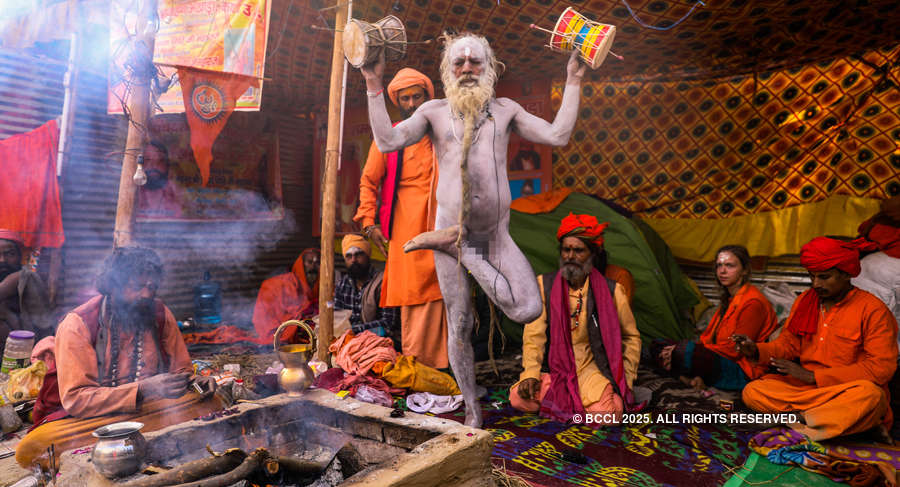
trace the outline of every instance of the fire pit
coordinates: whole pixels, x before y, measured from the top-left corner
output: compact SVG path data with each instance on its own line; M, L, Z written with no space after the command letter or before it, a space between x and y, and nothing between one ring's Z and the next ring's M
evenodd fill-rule
M328 464L338 450L349 445L357 454L358 464L348 475L341 485L390 486L410 485L425 486L483 486L492 485L490 458L493 442L489 432L468 427L453 421L406 412L404 417L392 418L390 409L349 398L341 399L329 391L310 389L297 399L283 394L238 405L236 413L209 421L195 420L145 434L148 452L145 464L172 467L210 456L208 449L219 452L238 447L248 453L263 446L271 454L296 458L308 463ZM110 481L98 474L89 461L90 457L83 449L66 452L62 455L59 485L114 486L146 476L142 473L117 481Z

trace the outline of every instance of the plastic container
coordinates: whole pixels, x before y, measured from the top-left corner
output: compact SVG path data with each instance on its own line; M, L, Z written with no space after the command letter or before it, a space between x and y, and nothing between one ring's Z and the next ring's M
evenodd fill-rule
M34 343L34 332L23 330L16 330L9 333L5 346L2 362L0 365L0 374L8 375L10 370L28 367L30 364L30 358Z
M195 318L199 324L217 324L222 321L221 314L221 287L219 283L211 280L211 275L209 271L204 272L203 281L194 287L194 296Z

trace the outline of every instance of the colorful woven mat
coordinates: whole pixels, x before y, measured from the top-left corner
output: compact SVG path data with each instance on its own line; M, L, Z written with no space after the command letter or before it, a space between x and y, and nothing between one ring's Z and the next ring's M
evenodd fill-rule
M704 486L720 485L731 476L729 469L742 465L749 452L747 445L749 434L735 431L727 425L715 425L644 423L602 428L558 423L513 409L508 402L508 390L493 389L482 401L484 429L493 432L495 445L492 456L493 464L537 486L600 486L604 485L654 487L665 486L683 486L689 473L691 485ZM460 411L439 417L463 421L464 413ZM660 418L654 412L652 418Z

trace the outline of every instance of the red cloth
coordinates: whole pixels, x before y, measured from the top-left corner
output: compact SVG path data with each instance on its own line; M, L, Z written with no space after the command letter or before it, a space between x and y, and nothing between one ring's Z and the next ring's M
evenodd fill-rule
M557 239L561 240L565 237L569 236L583 239L593 243L598 246L602 246L604 241L603 234L604 230L608 227L608 223L599 223L596 217L589 215L577 215L570 212L569 215L562 220L557 232Z
M303 261L303 257L309 253L318 253L319 249L309 248L303 251L293 265L292 272L279 275L266 280L262 283L255 306L252 320L258 336L263 340L272 340L275 331L284 321L309 317L317 313L318 309L318 280L312 283L307 283Z
M45 376L40 390L35 403L32 415L34 425L31 429L41 424L44 419L57 412L59 417L67 415L63 408L59 393L57 373L55 365Z
M206 185L210 175L210 165L213 159L212 148L214 142L230 117L235 107L237 99L252 85L258 88L259 84L255 77L184 67L178 67L178 76L182 91L186 117L190 130L190 141L201 176L202 186Z
M21 242L27 248L61 247L64 241L58 183L56 176L56 165L59 131L55 120L51 120L35 130L0 141L0 209L0 228L14 232L21 236Z
M891 257L896 258L900 258L900 226L888 217L880 214L861 223L858 229L860 236L876 244L879 250Z
M858 276L861 270L859 254L859 250L876 250L875 244L860 238L850 242L846 242L826 237L816 237L801 248L801 265L811 272L823 272L833 268L837 268L853 277ZM816 332L819 319L819 296L814 292L805 292L797 301L793 318L788 326L789 331L801 336L810 336Z
M557 273L551 292L550 315L550 345L548 361L552 383L541 401L540 414L553 420L567 422L575 413L584 415L585 411L580 394L571 337L568 300L569 290L568 282L562 277L562 273ZM622 353L621 325L618 318L617 309L608 288L605 277L593 268L589 276L591 292L594 302L603 343L612 376L611 380L617 387L627 410L633 410L633 398L625 377Z
M873 251L877 249L874 243L859 239L850 242L846 242L826 237L816 237L801 248L801 265L811 272L821 272L836 268L847 273L852 277L858 276L861 270L859 259L859 250Z

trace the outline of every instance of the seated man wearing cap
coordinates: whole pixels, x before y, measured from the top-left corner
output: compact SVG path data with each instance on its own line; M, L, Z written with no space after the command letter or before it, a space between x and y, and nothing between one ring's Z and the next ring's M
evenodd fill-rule
M544 304L543 312L538 319L526 325L523 334L523 371L518 382L510 388L510 402L514 408L527 412L538 412L554 420L567 421L575 414L594 413L607 413L611 419L602 421L611 423L621 420L621 413L634 408L632 385L637 373L641 347L641 341L624 286L599 271L598 266L604 263L603 232L608 224L600 224L594 216L571 214L563 219L557 233L560 244L560 271L539 276L538 281Z
M796 300L783 330L776 340L768 343L755 343L744 335L734 335L732 339L740 353L754 361L774 367L779 373L766 375L749 383L743 390L743 400L750 409L766 413L798 412L800 423L788 425L813 440L821 440L864 431L878 427L882 433L892 420L886 386L897 366L897 323L888 309L877 297L852 285L851 279L860 273L859 249L865 244L861 241L847 242L818 236L801 248L801 263L809 272L813 286Z
M52 317L47 288L37 274L22 267L22 259L24 243L22 238L18 233L8 230L0 229L0 346L4 344L9 333L16 330L24 330L36 333L35 341L54 333L55 322Z
M380 336L389 336L394 333L398 319L398 309L394 307L379 307L383 274L371 266L370 259L371 248L369 242L361 235L349 234L342 239L342 252L349 272L341 278L335 290L335 309L351 310L350 322L353 333L358 333L368 330Z

